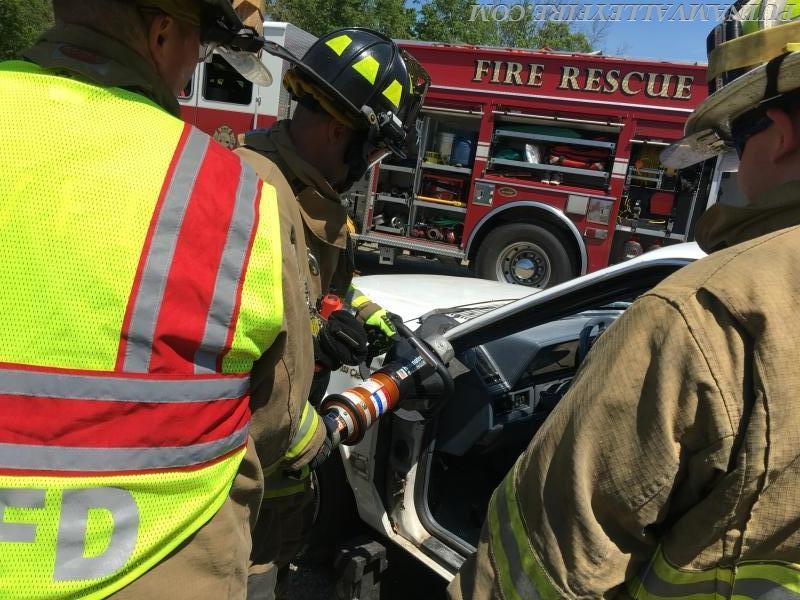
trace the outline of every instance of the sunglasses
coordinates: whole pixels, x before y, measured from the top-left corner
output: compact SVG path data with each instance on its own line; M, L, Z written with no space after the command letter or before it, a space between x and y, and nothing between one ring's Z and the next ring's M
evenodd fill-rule
M739 118L731 124L731 140L739 159L741 159L747 141L753 136L769 128L773 123L772 119L765 114L765 111L758 110L756 114L750 114Z

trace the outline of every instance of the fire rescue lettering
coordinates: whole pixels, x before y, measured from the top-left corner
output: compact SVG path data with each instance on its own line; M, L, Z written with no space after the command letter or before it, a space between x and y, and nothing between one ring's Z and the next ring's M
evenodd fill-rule
M653 98L665 98L687 101L691 99L694 76L640 71L630 71L624 74L618 69L582 68L575 66L563 65L557 89L610 94L620 92L627 96L642 95ZM487 82L505 85L537 87L543 86L544 65L540 64L479 59L475 61L474 82Z
M60 506L53 494L49 496L46 489L10 488L0 489L0 543L49 544L50 532L36 531L45 528L44 523L53 522L45 513L58 513L53 581L75 581L108 577L123 568L134 552L139 524L139 511L133 496L128 490L110 487L63 490ZM38 521L41 526L29 521ZM90 541L90 529L93 533Z

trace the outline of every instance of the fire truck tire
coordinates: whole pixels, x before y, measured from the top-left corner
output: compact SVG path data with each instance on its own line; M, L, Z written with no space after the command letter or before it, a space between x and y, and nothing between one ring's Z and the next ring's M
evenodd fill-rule
M574 275L569 253L563 241L553 232L543 227L530 223L514 223L500 226L490 232L480 245L476 258L475 272L481 278L519 284L539 288L546 288L568 280Z
M319 564L332 562L337 545L351 537L358 522L357 512L354 498L349 486L339 452L337 451L313 473L311 481L313 493L313 523L310 536L303 555L307 562Z

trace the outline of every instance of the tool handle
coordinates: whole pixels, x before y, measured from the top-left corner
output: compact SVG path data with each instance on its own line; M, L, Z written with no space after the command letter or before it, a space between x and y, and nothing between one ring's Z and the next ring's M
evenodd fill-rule
M321 300L320 314L326 321L333 312L340 310L344 308L344 303L340 297L334 294L326 294Z

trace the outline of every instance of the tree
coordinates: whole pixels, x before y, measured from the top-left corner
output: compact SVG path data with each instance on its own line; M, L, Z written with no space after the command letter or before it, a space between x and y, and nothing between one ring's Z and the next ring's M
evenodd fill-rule
M415 32L415 37L422 40L449 43L461 43L491 45L499 45L498 25L496 21L489 20L485 21L478 19L474 21L468 20L476 0L429 0L421 5Z
M0 0L0 60L7 60L13 58L19 58L21 52L33 44L39 35L53 23L52 9L50 0Z
M414 4L408 7L405 0L268 0L267 13L270 18L289 22L319 37L334 29L358 26L376 29L395 39L419 39L427 41L511 47L532 49L545 47L557 50L590 51L592 44L584 33L573 31L568 23L561 21L541 21L531 18L532 3L517 5L526 10L525 17L498 18L490 9L488 19L477 18L470 20L478 0L413 0ZM497 4L488 4L487 8L492 9Z
M268 18L289 22L317 36L323 35L332 30L347 27L368 27L376 29L393 38L406 39L411 37L416 17L416 11L412 8L406 7L403 0L269 0L267 4Z
M505 5L504 10L492 10L500 4L485 4L486 10L476 14L474 7L478 5L477 0L430 0L421 5L416 31L418 39L454 43L465 43L530 49L547 48L557 50L590 51L592 45L584 33L573 31L567 22L555 20L537 20L532 17L535 4Z
M371 7L367 9L367 20L363 25L380 31L386 35L395 39L408 39L412 38L414 27L417 17L416 10L412 7L406 7L404 0L372 0Z

